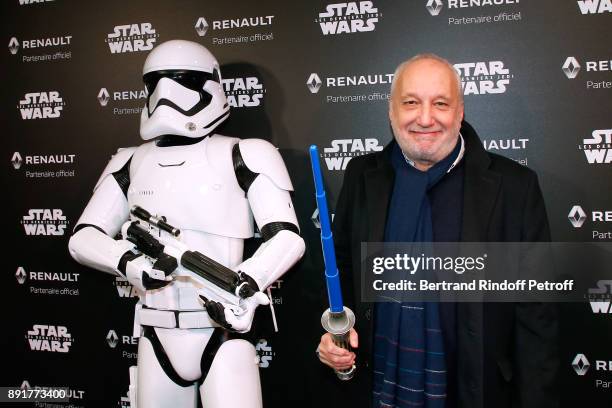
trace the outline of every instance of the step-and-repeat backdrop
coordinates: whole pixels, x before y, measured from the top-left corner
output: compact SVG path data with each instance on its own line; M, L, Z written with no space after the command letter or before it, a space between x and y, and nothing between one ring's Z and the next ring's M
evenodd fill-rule
M539 173L555 241L598 242L612 241L612 47L612 2L608 0L379 0L336 3L325 1L133 1L7 0L1 6L2 127L5 197L2 289L5 321L1 337L5 354L0 386L69 387L71 400L64 407L127 407L128 367L136 363L137 341L132 335L134 293L127 281L77 265L68 255L67 241L102 169L118 148L139 145L139 114L146 100L140 72L148 51L163 41L180 38L198 42L209 48L222 64L223 85L231 106L231 117L219 132L231 136L267 139L280 148L295 186L294 200L307 250L303 260L272 287L280 331L274 333L268 308L261 308L251 337L258 352L266 407L297 406L314 391L303 375L316 362L314 352L321 329L322 262L307 147L315 142L320 149L330 204L333 210L346 165L353 157L380 150L391 139L387 111L390 84L396 65L418 52L434 52L453 61L464 82L466 119L478 130L486 149L511 158ZM609 296L596 304L576 303L562 307L561 365L563 406L609 406L612 399L612 321Z

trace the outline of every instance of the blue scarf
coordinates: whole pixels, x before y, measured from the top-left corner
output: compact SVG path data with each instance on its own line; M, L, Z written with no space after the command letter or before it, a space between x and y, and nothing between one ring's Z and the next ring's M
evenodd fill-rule
M395 302L378 302L375 309L374 369L373 407L410 407L443 408L446 400L446 366L438 303L434 302ZM459 155L461 148L461 140L448 157L432 166L428 171L422 172L407 163L398 144L394 145L391 154L391 161L395 171L395 180L385 230L385 242L433 242L432 216L430 203L427 193L449 170Z

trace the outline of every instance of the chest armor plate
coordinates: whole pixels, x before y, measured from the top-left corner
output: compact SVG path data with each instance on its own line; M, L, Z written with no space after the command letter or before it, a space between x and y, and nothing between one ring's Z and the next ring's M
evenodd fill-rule
M233 238L248 238L253 236L253 218L245 194L237 183L233 167L231 150L237 139L220 136L212 136L192 145L159 147L152 142L140 146L134 154L130 168L130 184L127 195L129 206L137 205L158 216L165 216L170 224L182 230L193 230Z

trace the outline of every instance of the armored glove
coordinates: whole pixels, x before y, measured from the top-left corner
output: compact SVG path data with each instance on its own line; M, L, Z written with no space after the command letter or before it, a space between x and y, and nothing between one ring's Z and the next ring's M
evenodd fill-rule
M126 277L129 282L141 290L152 290L162 288L172 281L171 274L177 269L177 263L175 259L164 254L157 259L154 263L148 258L141 254L137 254L130 251L123 255L119 263L118 268Z
M200 295L206 309L210 317L221 326L228 330L243 333L250 331L256 307L260 305L269 305L269 299L264 293L260 291L254 280L249 276L243 273L239 272L241 276L241 283L236 290L237 293L241 298L238 306L226 303L214 301Z

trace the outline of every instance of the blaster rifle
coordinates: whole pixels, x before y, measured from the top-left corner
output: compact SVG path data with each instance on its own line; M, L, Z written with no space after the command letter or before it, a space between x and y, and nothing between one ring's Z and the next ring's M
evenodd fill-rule
M256 291L241 273L232 270L197 251L189 250L187 246L179 241L180 230L167 223L165 217L153 217L147 210L135 205L130 212L133 216L170 234L170 237L155 237L146 229L141 226L138 220L126 223L122 229L122 233L126 239L136 245L136 249L147 256L156 260L167 257L175 259L177 264L220 289L226 292L222 297L237 304L239 299L234 298L246 298L252 296ZM153 276L163 280L166 276ZM228 293L232 295L228 298Z

